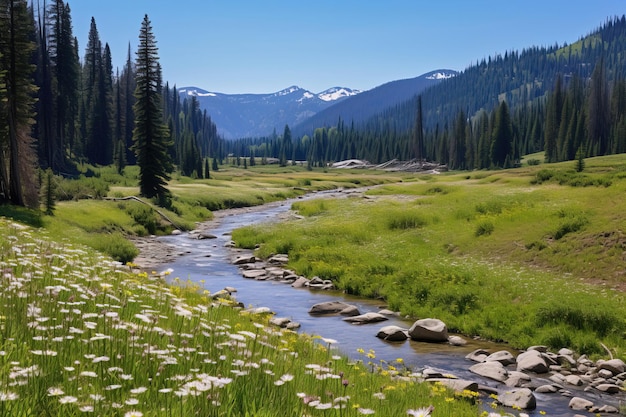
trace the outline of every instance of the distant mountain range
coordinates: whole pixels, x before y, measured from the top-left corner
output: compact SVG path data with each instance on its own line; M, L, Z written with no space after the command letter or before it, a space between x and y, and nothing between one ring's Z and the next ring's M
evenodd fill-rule
M316 94L297 86L293 86L274 93L264 94L227 94L212 92L196 87L185 87L178 90L182 98L196 96L202 109L207 111L216 125L221 136L227 139L268 136L275 130L280 135L283 131L285 125L289 125L294 134L310 133L314 128L336 124L340 116L347 124L352 121L360 122L390 107L408 100L429 87L438 83L442 80L456 76L458 72L451 70L436 70L411 79L393 81L364 92L346 87L333 87Z
M277 92L266 94L227 94L212 92L196 87L185 87L178 90L181 97L196 96L202 109L207 111L216 125L221 136L227 139L267 136L275 130L281 135L285 125L294 126L332 105L349 97L357 95L361 91L343 87L333 87L316 94L297 86L292 86Z

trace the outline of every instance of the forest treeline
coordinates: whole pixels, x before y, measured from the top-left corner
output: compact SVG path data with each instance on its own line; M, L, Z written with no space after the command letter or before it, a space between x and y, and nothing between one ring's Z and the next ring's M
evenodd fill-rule
M79 164L107 165L115 164L120 172L129 164L137 164L139 141L132 139L136 133L137 111L145 108L137 104L138 97L147 90L138 89L138 84L147 73L137 69L145 65L138 53L133 54L129 42L127 59L122 68L113 69L110 45L100 39L95 18L92 18L87 44L81 49L73 32L70 5L62 0L54 0L44 3L21 0L0 0L0 112L0 201L37 208L42 180L41 170L49 169L55 175L77 176ZM149 89L156 93L160 121L166 127L163 131L168 161L161 169L170 172L174 165L187 175L203 176L203 158L220 145L217 130L209 115L200 109L196 98L181 99L175 88L163 83L156 45L147 21L141 24L139 50L144 39L151 41L145 47L150 50Z
M626 16L610 19L598 29L570 45L528 48L520 52L515 51L481 60L453 78L447 79L423 92L420 96L391 108L361 124L339 119L335 126L324 126L295 139L274 135L264 138L239 140L227 144L229 153L244 156L259 156L279 158L285 153L295 159L308 162L310 166L323 166L330 162L355 158L380 163L393 159L408 160L418 158L445 164L452 169L477 169L515 166L523 155L545 151L545 161L550 162L574 159L579 150L586 156L626 152Z

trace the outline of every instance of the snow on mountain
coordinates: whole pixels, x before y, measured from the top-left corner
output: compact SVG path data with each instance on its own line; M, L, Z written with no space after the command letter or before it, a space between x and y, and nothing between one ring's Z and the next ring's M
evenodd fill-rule
M328 102L337 100L343 98L353 96L361 92L360 90L354 90L349 88L341 87L333 87L322 92L317 95L321 100Z
M435 80L441 80L455 77L458 73L448 72L435 72L425 78Z
M179 90L179 94L184 94L189 96L204 97L215 97L218 95L215 93L210 92L194 87L190 87L183 89Z

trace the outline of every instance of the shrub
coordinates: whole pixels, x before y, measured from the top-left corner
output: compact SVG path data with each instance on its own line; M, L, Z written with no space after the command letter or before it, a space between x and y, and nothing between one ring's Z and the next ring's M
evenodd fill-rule
M89 177L82 176L77 179L62 179L56 188L56 200L61 201L76 200L93 198L96 199L100 199L106 196L109 190L109 186L107 182L97 176Z
M391 230L403 230L419 228L425 226L428 222L420 214L416 213L406 212L401 212L403 213L392 214L392 216L387 222L387 228Z
M117 261L124 263L132 261L139 253L138 249L120 233L113 233L111 234L99 234L97 238L93 242L92 246L96 249L107 254Z
M129 204L126 208L126 212L132 217L135 222L144 227L148 234L156 234L159 226L159 220L155 211L150 207L146 206L142 204Z
M561 209L557 214L558 217L562 219L557 227L552 234L554 239L558 240L570 233L576 232L584 228L589 222L587 216L583 213L576 210L567 210Z
M489 220L485 219L480 221L479 221L476 227L475 234L475 236L491 235L495 228L495 227L493 223Z
M527 162L528 165L531 166L535 166L540 164L542 162L538 159L528 159Z

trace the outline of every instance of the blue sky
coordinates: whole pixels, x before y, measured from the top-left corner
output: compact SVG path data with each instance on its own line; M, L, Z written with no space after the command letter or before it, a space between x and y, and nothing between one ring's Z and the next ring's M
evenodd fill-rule
M176 0L68 0L72 11L74 35L78 37L81 60L84 54L91 17L95 17L101 41L110 43L115 67L123 67L129 43L133 54L137 48L139 31L144 15L148 13L158 43L160 60L164 70L164 79L180 87L194 85L211 91L227 93L271 93L295 84L317 93L335 85L367 90L392 80L415 77L431 70L442 68L462 70L479 60L496 54L527 47L571 43L600 26L610 17L624 15L626 11L625 0L450 0L446 1L398 0L377 1L373 0Z

